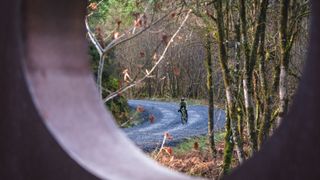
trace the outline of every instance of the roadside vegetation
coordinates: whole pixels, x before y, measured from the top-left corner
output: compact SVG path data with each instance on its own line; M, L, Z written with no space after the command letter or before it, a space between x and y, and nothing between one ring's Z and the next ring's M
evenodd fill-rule
M175 155L183 155L190 152L190 150L195 149L201 151L199 152L204 152L208 151L208 147L207 136L205 135L197 137L195 137L186 139L186 140L180 143L175 147L173 149ZM223 142L223 140L225 136L225 132L216 132L215 135L215 142L218 143Z
M209 178L217 178L221 172L223 167L223 155L224 143L225 131L215 133L215 142L217 150L216 157L213 157L208 148L207 136L203 136L195 137L187 139L180 143L170 151L169 152L166 148L160 152L156 151L150 154L150 157L154 159L162 165L180 172L185 173L189 175L195 176L199 176ZM233 161L231 166L235 167L237 165L237 161Z

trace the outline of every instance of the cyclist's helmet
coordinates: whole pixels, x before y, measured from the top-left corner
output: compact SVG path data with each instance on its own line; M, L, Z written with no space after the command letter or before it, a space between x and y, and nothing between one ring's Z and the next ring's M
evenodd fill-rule
M181 101L184 101L186 99L183 97L182 96Z

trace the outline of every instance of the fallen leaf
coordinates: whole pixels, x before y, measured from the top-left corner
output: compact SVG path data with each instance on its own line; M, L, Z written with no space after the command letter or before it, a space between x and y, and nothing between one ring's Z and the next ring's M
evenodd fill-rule
M140 113L143 112L144 112L144 108L143 107L139 105L138 107L137 105L136 111Z
M172 156L173 155L173 151L171 147L164 147L163 149L168 155Z
M152 114L149 115L149 120L151 124L154 123L155 119L155 116Z

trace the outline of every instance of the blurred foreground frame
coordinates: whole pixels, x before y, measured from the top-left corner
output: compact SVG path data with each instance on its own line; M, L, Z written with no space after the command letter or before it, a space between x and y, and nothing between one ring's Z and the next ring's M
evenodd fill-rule
M153 179L192 179L192 178L159 166L149 159L128 140L115 124L112 115L104 109L103 103L100 99L89 67L84 19L86 6L86 2L79 0L14 0L3 0L1 4L0 63L0 178L5 179ZM224 179L320 179L320 122L318 117L320 110L320 61L316 58L320 58L320 1L312 0L313 11L310 44L308 58L301 83L289 113L279 128L261 150L252 158L239 167L230 175Z

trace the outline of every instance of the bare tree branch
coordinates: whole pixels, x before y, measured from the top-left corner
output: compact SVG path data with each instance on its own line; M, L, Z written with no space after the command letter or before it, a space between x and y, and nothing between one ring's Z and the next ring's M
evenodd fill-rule
M89 26L87 17L86 16L85 21L86 29L91 42L93 43L99 54L99 56L102 56L103 54L103 49L100 44L96 38L94 34L91 30Z
M146 70L146 72L145 76L140 79L135 81L128 85L122 88L115 92L110 94L109 96L104 99L104 102L106 102L112 99L117 96L118 96L118 94L122 93L131 88L137 85L138 84L142 83L146 78L149 78L152 73L163 60L164 59L167 52L172 42L174 42L175 37L176 37L181 30L183 26L184 26L192 11L191 9L190 9L179 27L176 32L175 32L166 46L162 54L158 60L155 64L150 70Z
M129 33L127 32L134 32L134 31L136 27L135 26L133 27L128 31L124 33L110 42L105 48L102 48L100 44L96 38L93 32L92 32L88 23L88 16L93 14L89 14L85 19L85 23L88 34L90 40L94 45L98 52L100 57L98 68L97 82L97 86L101 97L102 97L102 76L106 54L113 48L134 38L140 35L144 32L160 22L167 17L168 17L171 12L175 10L175 8L174 8L157 20L146 27L142 29L136 33L132 33L133 35L126 38L125 38ZM143 19L143 15L140 15L139 19L137 20L141 20L142 17ZM145 9L144 13L147 11L148 5ZM115 29L114 31L110 34L114 33ZM101 3L102 1L98 2Z
M116 39L109 44L103 51L105 53L116 46L117 46L130 40L140 35L144 32L157 24L163 20L173 11L175 10L172 10L170 11L160 18L148 26L142 29L136 33L131 36L121 40L121 38L123 38L126 34L127 33L122 34L118 39ZM131 31L130 29L129 31Z

